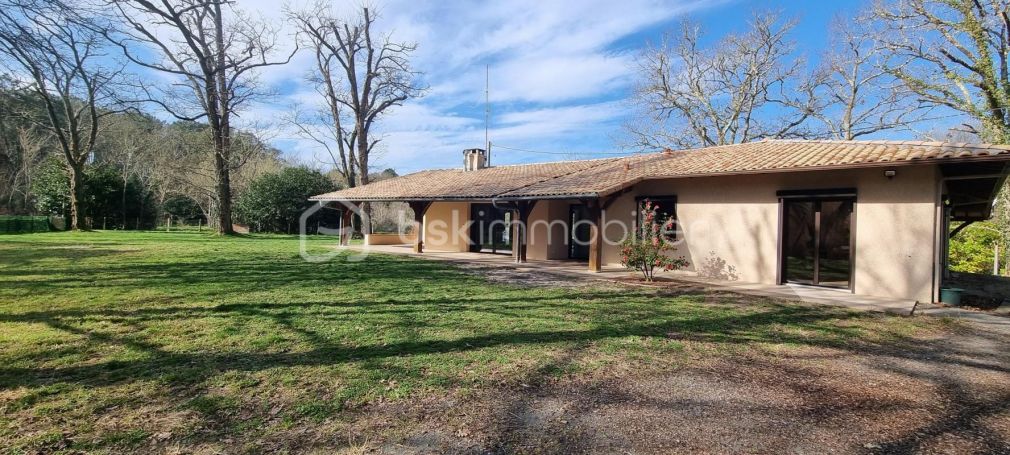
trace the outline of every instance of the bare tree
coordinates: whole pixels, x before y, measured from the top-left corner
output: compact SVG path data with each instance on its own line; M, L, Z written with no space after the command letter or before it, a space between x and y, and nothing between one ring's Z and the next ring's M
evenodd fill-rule
M152 155L157 150L158 130L163 126L151 117L140 114L133 115L120 115L110 119L108 126L96 154L96 161L113 163L118 170L122 185L120 195L120 219L123 228L127 230L127 194L130 180L136 178L138 182L145 183L142 178L154 162ZM140 198L142 205L145 198L142 194ZM141 190L145 192L148 188L145 185Z
M906 0L875 6L875 15L888 30L880 35L881 43L889 52L886 69L923 102L952 109L969 115L980 127L976 132L983 140L999 143L1010 142L1010 47L1010 0L975 1ZM972 124L965 123L965 129L976 130Z
M392 41L391 34L373 34L373 26L377 18L367 7L362 8L360 15L352 20L341 20L323 3L317 3L313 8L289 13L290 18L305 35L316 54L317 72L313 77L319 90L325 97L328 105L332 135L336 142L339 172L347 177L349 186L369 184L369 157L379 139L372 134L373 124L383 113L409 99L423 95L425 88L418 80L419 73L411 68L409 59L417 44ZM345 107L352 124L345 126L341 119Z
M35 128L21 126L17 130L17 149L19 153L18 164L12 176L12 191L9 197L11 198L19 192L22 200L22 206L26 209L31 206L33 177L37 175L36 168L45 155L46 146L50 141L48 135L39 131ZM8 199L8 206L14 205Z
M11 213L32 213L32 182L40 162L44 159L47 152L56 146L54 141L47 129L37 125L44 116L41 101L30 91L16 88L21 84L4 75L0 75L0 198L6 199L6 210Z
M875 27L872 21L858 19L850 23L839 19L832 26L833 43L823 58L818 79L822 82L824 108L814 112L814 116L823 123L827 132L836 139L849 140L891 129L906 128L925 119L930 111L930 106L911 93L890 74L885 66L885 50L880 40L884 30Z
M314 70L307 75L307 81L314 86L316 91L325 102L323 107L307 111L295 108L289 122L297 128L299 135L320 145L328 154L330 163L342 178L348 187L357 187L357 160L355 154L356 128L347 128L356 124L354 119L345 118L347 111L340 100L349 98L340 79L334 79L335 55L325 43L327 39L334 41L330 33L332 29L322 25L324 20L335 21L328 17L328 7L322 3L317 3L309 10L298 12L289 12L289 17L298 26L302 36L313 53L315 62Z
M298 135L319 145L326 153L326 158L321 160L317 157L316 159L332 166L342 182L348 187L356 187L357 177L357 167L354 152L355 135L353 131L349 131L343 126L343 122L340 118L340 105L328 103L326 107L319 109L303 109L297 106L292 106L287 122L296 128Z
M633 100L643 109L646 117L642 123L628 126L637 145L646 148L711 146L745 142L767 137L805 137L811 135L805 124L820 107L815 92L819 82L808 78L803 69L803 60L794 56L794 45L787 38L795 23L791 21L783 22L774 14L761 14L754 17L747 32L741 35L729 35L712 48L701 49L699 26L685 21L676 37L667 36L659 47L650 47L645 51L641 65L644 80L637 89Z
M32 91L45 103L46 119L39 124L55 137L65 159L70 176L70 230L80 229L84 203L83 192L84 167L92 153L98 137L102 118L118 111L105 108L115 103L116 84L121 74L121 68L108 67L109 57L103 51L103 39L97 30L98 24L84 17L68 5L58 1L14 0L1 0L0 5L0 64L24 79Z
M213 149L215 145L207 132L211 127L201 123L180 121L166 126L162 131L163 135L155 146L157 151L150 156L152 161L141 168L140 178L149 178L159 200L164 200L167 196L176 195L186 196L198 204L208 220L214 219L218 214L217 188ZM231 176L231 184L238 194L257 175L276 170L280 165L279 152L271 148L260 139L249 133L238 130L232 137L232 160L242 166L236 166Z
M209 124L213 142L213 156L216 187L215 202L219 233L232 234L232 202L231 173L235 165L232 152L232 116L249 100L266 94L256 82L257 71L265 67L287 63L297 49L284 59L272 60L273 54L277 51L276 30L268 24L252 18L232 7L234 2L229 0L108 0L127 27L123 33L109 36L133 63L175 77L176 83L157 86L144 85L145 101L153 103L180 120L204 120ZM159 58L146 58L141 49L154 51Z

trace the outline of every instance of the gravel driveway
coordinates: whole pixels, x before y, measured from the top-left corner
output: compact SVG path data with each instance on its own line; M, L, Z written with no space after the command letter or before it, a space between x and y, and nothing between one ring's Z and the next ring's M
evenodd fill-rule
M377 405L361 411L370 416L361 421L361 432L398 433L397 441L376 447L366 442L358 448L365 452L408 453L729 453L806 454L839 453L1010 454L1010 335L965 322L944 333L884 344L858 343L842 348L812 346L697 358L680 366L615 368L591 374L558 377L542 370L531 374L526 382L464 396L434 397L405 406L401 404ZM488 278L531 286L573 286L572 281L533 273L528 277L494 273L496 269L473 267L470 271ZM573 351L551 367L556 370L581 355Z
M1010 453L1010 340L1005 335L965 328L927 339L910 339L886 346L869 344L843 349L813 347L770 352L756 352L716 359L699 359L681 367L652 371L614 369L591 375L560 379L547 374L533 374L526 383L471 396L433 399L404 408L373 409L410 428L397 442L376 448L380 452L417 453L786 453L803 454L838 453L934 453L939 454Z

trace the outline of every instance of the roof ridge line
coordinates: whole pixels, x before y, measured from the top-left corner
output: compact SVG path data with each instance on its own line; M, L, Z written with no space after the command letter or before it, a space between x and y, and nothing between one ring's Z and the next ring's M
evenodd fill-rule
M582 172L599 167L604 164L604 161L617 161L626 159L629 157L618 157L614 158L603 158L595 160L601 163L597 163L584 169L575 170L565 173L548 177L538 181L516 187L492 196L492 199L500 197L505 194L521 190L521 189L529 187L552 180L555 180L578 172ZM583 161L594 161L594 160L580 160Z
M1010 148L1009 144L1001 144L990 142L958 142L942 140L936 141L925 140L919 139L915 140L905 139L854 139L850 140L842 139L829 139L825 138L819 139L779 138L765 138L760 141L751 141L755 142L803 143L839 144L860 145L895 145L918 146L929 146L944 147L1002 149ZM741 145L746 143L740 143L732 145Z
M561 160L537 162L505 164L501 165L487 167L487 169L498 167L515 167L535 165L545 164L576 163L594 161L601 161L619 159L635 156L641 154L631 153L633 154L626 155L607 157L593 158L583 159Z

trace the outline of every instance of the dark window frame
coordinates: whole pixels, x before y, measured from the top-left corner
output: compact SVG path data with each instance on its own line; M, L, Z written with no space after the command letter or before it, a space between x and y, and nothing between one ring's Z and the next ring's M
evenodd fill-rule
M819 213L821 202L830 201L848 201L852 203L850 218L849 251L849 281L847 287L837 287L814 284L807 286L823 287L848 290L853 293L855 292L856 253L857 219L859 200L857 190L853 188L831 188L827 189L797 190L783 190L777 191L778 202L778 230L776 246L778 266L776 272L776 284L783 285L790 283L786 278L786 265L784 237L785 233L786 213L785 206L787 201L802 201L815 202Z
M470 243L468 250L471 252L493 254L510 254L512 250L511 240L511 229L513 216L509 210L496 207L490 203L470 203L470 220L471 224L469 229ZM490 251L485 251L484 239L491 238ZM494 223L495 227L485 232L484 228L489 226ZM478 217L476 213L484 210L485 214ZM496 237L500 235L503 241L498 242ZM494 221L501 221L500 225Z
M642 225L642 205L645 200L653 202L662 200L667 201L672 201L672 209L670 215L674 219L675 227L674 232L670 240L673 241L679 240L679 219L677 211L678 201L678 197L674 194L666 195L644 195L635 197L635 211L636 215L635 222L635 236Z
M578 245L576 242L577 233L575 223L572 221L579 215L579 222L588 218L588 208L585 204L579 203L569 204L568 216L566 220L567 228L567 236L566 240L569 260L587 261L589 260L590 249L588 245Z

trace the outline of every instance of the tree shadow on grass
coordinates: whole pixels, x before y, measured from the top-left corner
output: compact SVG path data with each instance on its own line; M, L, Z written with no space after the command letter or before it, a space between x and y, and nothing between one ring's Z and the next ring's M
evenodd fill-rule
M35 275L43 274L47 272L30 269L42 263L50 263L56 266L71 264L77 261L112 256L124 253L129 250L113 248L98 248L88 245L64 245L34 248L17 247L17 252L7 255L4 249L15 247L11 245L0 249L0 268L6 276Z
M147 358L130 361L112 360L73 366L37 368L0 368L0 388L33 387L66 382L98 387L145 379L167 379L171 382L195 383L225 371L255 371L277 367L331 365L391 357L462 352L499 347L591 342L624 337L666 337L672 333L688 333L695 340L742 344L761 342L794 343L800 345L843 346L853 342L858 333L841 327L819 324L828 320L871 317L863 314L788 305L770 305L763 311L744 313L725 311L699 316L688 313L671 315L668 310L657 308L649 314L640 311L624 316L607 304L592 309L588 314L599 319L588 329L495 332L489 327L487 333L448 340L418 338L392 343L351 347L318 335L313 329L299 327L291 321L291 315L277 309L291 306L263 303L204 308L147 309L133 311L78 311L63 315L59 311L0 316L2 322L43 323L55 329L87 337L90 342L122 345L144 353ZM268 319L301 336L312 348L302 352L195 352L170 352L155 342L126 335L113 335L79 329L69 322L83 319L114 320L136 324L162 319L175 320L205 317L209 314L227 318L233 315ZM417 301L376 303L362 302L336 304L338 308L358 309L369 308L380 313L393 311L408 315L400 321L409 330L420 328L434 316L428 313L416 318L408 316L427 307L440 307L450 312L469 304L469 311L516 304L508 299L474 299L464 302L452 298ZM538 300L526 298L522 303L526 311L555 309L571 299L547 296ZM822 336L810 337L765 330L774 326L809 327L824 332ZM352 321L353 312L347 314L347 319L336 323ZM508 317L523 317L521 312Z
M0 315L0 323L45 325L89 345L119 346L139 354L128 359L98 358L65 366L0 367L0 391L25 387L33 390L22 399L27 407L34 396L75 387L106 387L153 380L185 398L201 397L210 379L231 372L256 372L285 367L354 365L368 376L411 375L413 366L407 358L533 347L562 355L523 376L534 386L559 369L563 370L591 344L629 337L669 338L736 346L770 343L832 348L842 352L910 360L926 358L938 368L971 368L999 374L1008 374L1008 363L976 358L971 350L948 346L943 349L896 337L880 343L867 340L859 324L891 317L829 308L766 303L738 304L754 300L734 294L693 292L664 297L646 291L544 290L532 293L518 287L494 286L439 263L376 255L361 263L310 264L276 256L248 259L249 254L163 263L109 262L68 275L65 270L38 270L34 261L54 259L71 262L118 253L111 249L87 249L88 257L60 256L59 249L27 253L25 262L9 267L12 274L43 275L39 279L5 282L22 293L66 295L76 288L97 288L128 295L154 288L171 294L128 306L82 306L65 310L17 312ZM156 325L185 329L188 323L216 325L252 321L262 322L281 336L294 338L308 348L293 351L217 350L211 339L206 347L183 352L145 330ZM1003 411L1003 405L988 398L974 401L956 395L967 392L956 381L943 383L952 402L964 404L960 413L922 427L926 435L959 430L979 418ZM333 336L326 330L351 324L366 325L366 331L385 331L393 335L390 339L348 340ZM910 436L882 442L882 447L902 451L920 448L921 440ZM295 294L278 295L273 301L258 300L244 293L270 291L294 288ZM40 364L72 352L66 345L35 355ZM210 401L193 406L210 409L207 420L223 420ZM430 330L460 326L466 329L432 337ZM506 437L496 445L504 449L525 447ZM518 400L509 412L520 413L531 403ZM217 304L178 305L196 299ZM683 404L655 402L655 406L678 406ZM574 434L571 447L580 447Z
M43 323L55 329L88 338L89 343L119 344L146 354L144 359L127 361L111 360L93 364L46 368L0 368L0 389L28 387L34 390L57 390L66 386L99 387L153 380L194 399L205 396L204 384L213 377L229 372L252 372L289 367L340 365L355 362L369 376L381 377L413 374L402 359L416 356L496 350L525 346L550 346L561 351L552 360L522 376L528 388L514 394L488 448L504 452L544 447L543 435L553 431L565 450L591 449L596 438L584 432L563 433L564 429L537 427L543 424L522 416L536 415L535 392L559 371L563 371L595 342L626 337L687 337L691 340L744 346L764 342L831 348L840 351L832 355L853 355L926 361L937 368L969 368L1008 374L1007 363L975 358L971 350L950 346L940 350L936 345L898 338L881 344L861 340L859 330L834 322L870 320L887 316L783 304L765 304L747 311L689 311L671 315L669 307L623 313L610 303L613 293L588 293L586 303L571 305L596 321L591 328L564 330L493 331L446 340L425 338L421 333L432 320L425 307L446 314L456 311L496 311L509 318L522 318L526 312L548 312L572 303L567 297L549 296L528 297L520 303L508 298L392 300L384 302L327 302L226 304L214 307L79 311L68 314L42 312L0 317L2 322ZM89 331L75 326L81 320L107 320L116 324L141 327L148 323L211 317L266 319L274 323L284 332L297 335L312 347L304 352L181 353L168 351L154 340ZM986 432L979 419L1006 412L1010 395L979 398L954 379L924 376L942 385L942 394L956 410L894 439L879 441L880 453L913 453L933 438L952 433L971 433L988 448L1006 447L1000 437ZM406 331L401 342L351 347L320 334L319 326L298 318L309 310L341 310L320 324L346 324L367 313L393 315L397 330ZM901 402L863 400L846 407L829 401L803 410L813 420L842 419L851 412L900 412ZM192 442L209 441L232 432L233 414L213 408L201 417L206 421L203 434L190 437ZM612 403L631 402L660 409L697 407L699 403L660 400L622 395L623 390L595 390ZM835 391L812 382L765 385L790 388L806 396L825 396ZM339 398L297 409L306 416L327 416L340 411ZM894 368L898 374L914 376L924 373L882 364L878 368ZM653 294L637 293L622 296L628 299L654 299ZM209 398L191 405L199 411L215 403ZM766 412L789 418L791 410L770 408ZM778 365L749 365L755 369L783 368ZM591 410L589 405L568 412L585 414ZM771 329L784 326L801 330L784 332ZM816 330L816 335L800 335L805 329ZM711 403L707 406L724 406L728 403ZM761 434L760 426L750 430Z
M64 295L79 289L107 289L120 293L153 290L176 293L180 298L191 297L204 300L227 297L250 291L267 291L287 287L302 291L315 289L329 290L342 285L358 291L381 292L385 290L406 291L412 286L452 281L473 282L478 280L452 268L434 262L383 257L361 262L342 262L316 264L275 258L247 259L182 260L166 263L119 263L76 269L72 268L73 256L67 254L68 268L52 268L43 270L27 267L12 267L4 273L10 280L4 283L10 292L22 292L26 295L37 295L41 293ZM116 251L96 249L87 253L97 257L116 254ZM28 254L26 261L32 261L31 257L52 258L52 252ZM31 280L18 280L18 276L30 276Z
M987 352L952 346L945 340L900 340L895 343L861 343L831 346L826 354L810 355L806 353L785 356L735 355L729 360L642 375L600 376L587 381L567 380L550 382L551 372L573 361L570 352L528 375L522 389L501 393L506 403L495 411L483 450L495 453L546 452L586 453L606 449L613 452L666 452L751 451L755 447L778 453L838 450L877 453L1010 453L1010 439L997 431L987 419L1010 417L1010 393L1002 386L1010 377L1010 351ZM966 336L986 342L1007 343L1003 335L982 332ZM459 442L451 437L435 441L448 449ZM909 380L922 382L926 387L907 390ZM950 446L951 441L970 441L970 446Z

